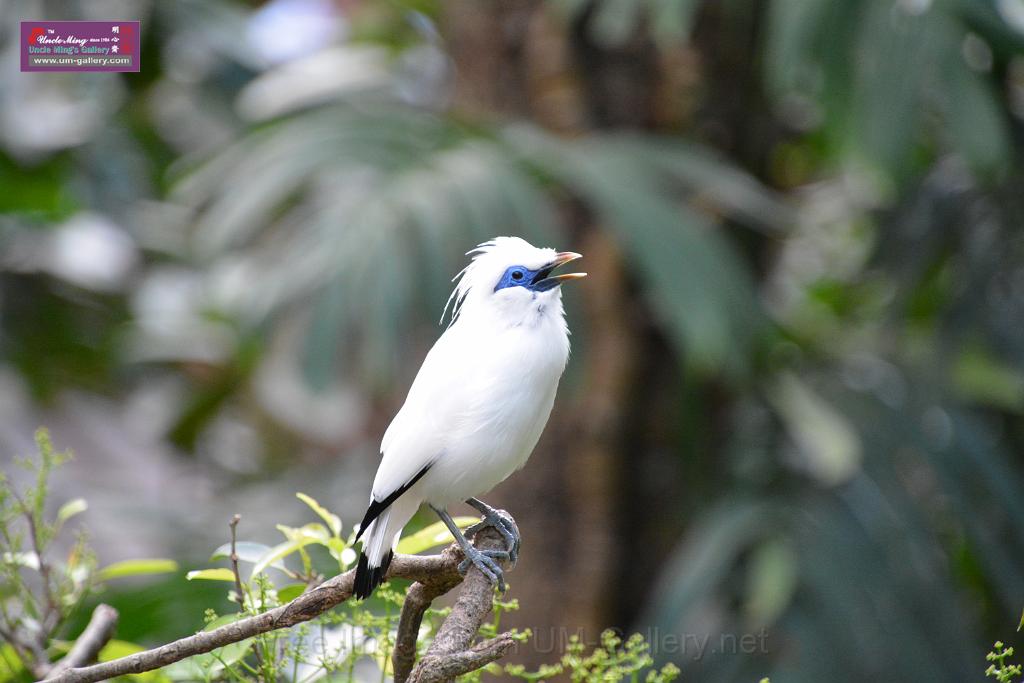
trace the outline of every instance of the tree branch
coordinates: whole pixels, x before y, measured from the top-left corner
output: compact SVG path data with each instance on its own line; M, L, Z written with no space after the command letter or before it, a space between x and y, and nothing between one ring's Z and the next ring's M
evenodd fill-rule
M511 632L505 632L493 638L483 641L468 649L442 656L425 655L416 669L414 681L418 683L439 683L453 680L458 676L477 670L502 657L515 645L516 641Z
M56 663L47 674L47 678L56 678L71 668L84 666L95 660L99 652L113 636L119 615L116 609L106 604L99 604L93 612L89 622L66 656Z
M457 568L464 556L454 543L438 555L428 556L395 555L386 577L409 579L422 586L412 597L423 607L409 608L409 620L416 619L416 631L408 631L412 621L407 621L403 641L401 622L407 620L405 607L400 621L400 639L403 648L408 648L409 634L417 632L429 600L422 602L429 595L441 595L460 583L465 583L458 601L436 636L447 644L440 648L436 639L426 656L441 657L446 671L459 669L463 673L485 665L503 654L511 645L503 642L508 633L471 649L468 645L490 610L494 588L478 570L471 567L464 582ZM67 669L45 679L57 683L93 683L122 675L142 673L270 631L287 628L312 619L352 597L355 570L351 570L330 579L286 604L259 615L246 618L210 631L204 631L155 648L119 659L86 667ZM474 543L481 548L503 548L503 540L497 532L489 528L478 533ZM412 674L423 676L425 672L422 661ZM412 657L415 657L415 639L412 639ZM429 677L422 680L442 680L447 674L441 678Z
M504 655L515 643L511 633L507 632L471 647L472 642L481 626L492 610L493 588L488 579L474 566L467 573L457 601L451 612L439 629L426 653L410 674L409 683L435 683L452 680L457 676L482 667ZM474 539L475 545L482 549L504 549L504 540L495 529L488 527L480 531ZM505 569L508 562L503 560L498 563Z
M433 600L451 590L459 581L437 582L433 584L414 583L407 592L400 617L395 645L392 654L395 683L405 683L413 669L416 655L416 645L423 617Z

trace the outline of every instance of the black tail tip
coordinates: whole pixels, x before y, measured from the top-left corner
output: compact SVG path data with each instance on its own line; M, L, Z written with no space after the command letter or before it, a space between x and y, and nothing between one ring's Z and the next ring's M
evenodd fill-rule
M375 589L383 582L388 569L393 558L393 552L389 550L380 567L370 567L367 556L361 552L358 561L354 583L354 597L364 599L370 596Z

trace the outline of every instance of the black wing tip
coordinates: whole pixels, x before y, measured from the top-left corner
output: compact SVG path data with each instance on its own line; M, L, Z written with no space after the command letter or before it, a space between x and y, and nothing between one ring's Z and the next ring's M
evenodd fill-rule
M380 501L371 497L371 501L368 507L356 536L354 540L358 541L364 532L373 521L389 506L423 477L430 468L432 464L428 464L417 473L413 478Z
M353 593L356 598L361 599L368 598L372 593L384 580L393 558L393 551L389 551L379 567L370 567L367 556L361 552L359 558L355 576Z

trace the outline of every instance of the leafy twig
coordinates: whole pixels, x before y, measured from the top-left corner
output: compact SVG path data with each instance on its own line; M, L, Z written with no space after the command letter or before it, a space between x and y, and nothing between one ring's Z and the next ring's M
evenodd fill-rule
M355 571L349 570L300 595L289 603L260 614L245 618L209 631L204 631L159 647L88 667L72 668L49 680L61 683L92 683L123 675L142 673L258 635L308 621L352 597ZM463 557L457 545L453 544L438 556L396 555L387 574L388 578L403 578L431 587L464 584L458 601L437 635L445 645L431 648L427 656L449 668L447 661L460 668L482 666L504 653L511 645L504 633L484 648L466 648L490 609L494 587L474 568L469 569L464 582L457 568ZM484 529L474 538L480 549L504 547L504 539L493 529ZM443 680L430 675L430 666L422 663L414 671L428 681Z
M242 582L238 564L239 560L236 547L237 527L241 518L239 514L235 514L229 522L230 534L230 560L235 582L235 586L238 598L240 612L244 615L247 614L245 605L246 593ZM260 681L264 680L265 673L265 668L263 659L258 644L252 648L257 664L258 677Z
M1001 683L1011 683L1022 675L1022 666L1013 664L1006 661L1014 654L1014 647L1007 647L1000 641L996 641L991 652L987 655L986 659L992 663L985 671L986 677L993 676Z

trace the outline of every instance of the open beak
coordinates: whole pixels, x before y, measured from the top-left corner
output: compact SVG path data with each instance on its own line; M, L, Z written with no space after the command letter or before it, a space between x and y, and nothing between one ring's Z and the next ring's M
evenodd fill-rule
M545 291L560 285L565 282L586 277L587 273L570 273L555 275L550 275L555 269L569 262L582 258L582 255L574 252L560 252L556 254L556 258L538 272L533 284L538 289Z

